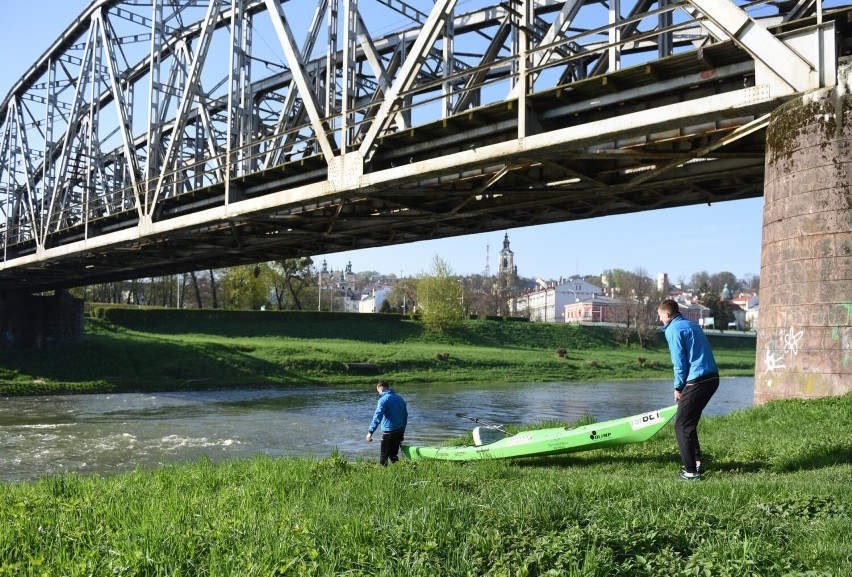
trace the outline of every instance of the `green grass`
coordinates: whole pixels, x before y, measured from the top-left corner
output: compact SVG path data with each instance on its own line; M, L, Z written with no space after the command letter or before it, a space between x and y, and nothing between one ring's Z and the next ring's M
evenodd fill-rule
M420 322L392 315L200 311L121 310L111 317L87 319L86 342L45 351L0 349L0 395L266 387L305 385L364 385L383 377L395 384L505 382L668 378L671 374L669 354L662 336L650 349L625 348L606 328L521 322L474 320L455 332L435 334L424 330ZM755 343L754 337L713 337L713 347L723 376L754 375ZM367 374L348 371L344 363L374 363L379 369ZM565 359L555 355L558 347L568 350ZM438 360L438 353L448 353L447 360Z
M110 477L53 476L33 483L0 485L0 576L234 576L562 576L846 576L852 569L852 420L852 395L811 401L782 401L702 420L701 435L709 471L700 483L676 481L676 450L671 425L647 443L558 457L473 463L403 462L385 469L363 461L349 462L335 454L322 458L258 458L216 464L208 460Z

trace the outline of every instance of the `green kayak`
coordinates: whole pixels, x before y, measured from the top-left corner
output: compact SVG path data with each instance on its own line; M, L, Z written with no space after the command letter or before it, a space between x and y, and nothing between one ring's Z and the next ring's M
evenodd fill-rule
M462 461L481 459L501 459L569 453L642 442L650 438L665 426L676 413L677 406L671 406L637 415L587 425L573 429L563 428L550 428L526 431L480 446L462 446L428 447L403 446L402 450L407 457L413 460L433 459Z

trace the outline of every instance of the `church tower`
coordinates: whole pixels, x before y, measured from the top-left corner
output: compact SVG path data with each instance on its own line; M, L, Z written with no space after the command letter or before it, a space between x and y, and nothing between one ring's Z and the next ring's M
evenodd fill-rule
M510 243L508 238L508 234L506 232L503 243L503 247L499 255L498 275L513 279L517 278L517 268L514 263L514 257L513 252L510 248Z

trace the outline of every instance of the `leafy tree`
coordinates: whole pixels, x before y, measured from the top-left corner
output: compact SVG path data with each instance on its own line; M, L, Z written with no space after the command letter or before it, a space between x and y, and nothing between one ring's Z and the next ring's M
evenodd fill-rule
M229 309L240 309L259 310L269 304L269 287L266 281L267 274L264 274L264 269L269 269L266 263L255 265L242 265L227 269L220 283L225 287L226 302L225 307Z
M429 331L444 331L459 327L463 323L464 317L462 297L462 285L448 265L437 254L434 258L431 274L422 276L417 283L418 304L423 324Z
M708 292L699 297L699 303L705 306L709 309L710 313L714 320L714 324L716 328L723 329L727 328L729 322L733 322L735 319L730 303L724 299L720 297L718 293L712 292Z

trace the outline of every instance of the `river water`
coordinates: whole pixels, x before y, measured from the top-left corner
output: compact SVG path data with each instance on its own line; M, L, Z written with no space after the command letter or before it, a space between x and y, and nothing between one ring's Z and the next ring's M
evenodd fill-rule
M207 457L216 461L260 454L329 456L335 448L348 459L377 457L378 441L368 445L363 439L377 400L375 389L318 387L281 390L235 390L231 391L27 397L3 398L0 404L0 481L25 481L60 472L107 475L138 468L145 469ZM418 386L397 390L409 403L408 444L434 444L464 433L477 425L455 415L461 412L493 424L524 424L549 420L574 421L588 413L600 421L632 415L673 404L670 379L661 380L584 383L569 382L487 385ZM704 415L721 414L752 406L754 377L724 378Z

